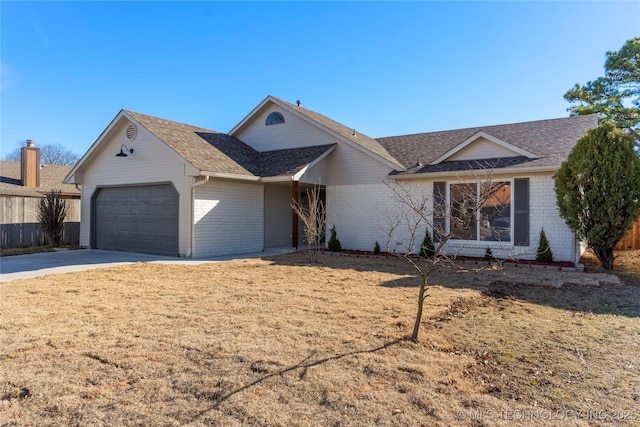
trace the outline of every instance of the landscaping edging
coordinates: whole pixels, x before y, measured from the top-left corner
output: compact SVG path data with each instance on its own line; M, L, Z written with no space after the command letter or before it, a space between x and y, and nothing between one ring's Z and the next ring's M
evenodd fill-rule
M584 272L584 264L578 264L572 267L565 265L536 263L526 260L519 262L516 260L494 261L488 261L480 259L469 259L470 257L456 259L455 262L460 265L473 265L489 267L494 266L513 267L523 269L538 269L550 271L575 272ZM323 253L329 256L340 256L360 258L382 258L386 259L399 258L396 256L383 253L379 254L367 253L356 253L347 251L333 252L325 250Z

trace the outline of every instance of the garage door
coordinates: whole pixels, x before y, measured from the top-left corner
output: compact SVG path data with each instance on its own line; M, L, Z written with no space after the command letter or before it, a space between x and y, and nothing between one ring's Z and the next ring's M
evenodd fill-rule
M99 189L94 199L94 248L100 249L173 256L178 256L178 193L171 184L158 185L111 187Z

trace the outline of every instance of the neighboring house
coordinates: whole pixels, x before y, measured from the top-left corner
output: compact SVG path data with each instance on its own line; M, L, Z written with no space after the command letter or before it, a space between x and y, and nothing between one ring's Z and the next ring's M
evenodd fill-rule
M65 219L63 241L69 244L79 244L80 214L80 191L76 185L62 183L64 179L71 170L71 166L47 165L40 164L40 151L30 139L21 152L21 161L0 161L0 242L2 248L7 248L45 244L46 241L38 220L39 204L42 197L53 190L61 192L61 196L66 199L68 213Z
M121 110L64 180L83 186L80 245L96 248L195 257L254 252L271 247L298 246L303 240L300 225L290 206L293 199L304 202L305 189L320 183L328 203L328 227L335 225L343 248L372 250L376 241L386 243L387 218L397 208L385 180L395 180L431 197L434 189L445 198L435 198L444 208L464 205L464 190L476 185L474 177L489 167L496 190L481 212L481 217L458 230L462 240L451 240L447 246L464 254L482 256L488 246L496 255L534 258L540 229L544 227L556 260L578 261L579 250L575 237L557 213L552 177L579 138L598 123L595 115L374 139L308 109L268 96L227 134ZM455 232L458 221L437 221L438 225Z

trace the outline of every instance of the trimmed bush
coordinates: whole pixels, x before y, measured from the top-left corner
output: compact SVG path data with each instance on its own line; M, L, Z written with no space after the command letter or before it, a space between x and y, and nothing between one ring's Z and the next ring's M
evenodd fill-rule
M374 247L374 251L373 249L374 254L379 254L381 251L381 249L379 244L376 240Z
M492 251L490 247L487 247L485 252L484 259L488 261L492 260L494 258L493 255Z
M419 256L425 258L429 258L435 254L435 247L428 229L425 232L425 236L421 245L420 249Z
M539 245L537 249L536 256L536 261L543 262L553 262L553 254L551 249L543 227L540 233L539 241Z
M330 239L328 243L328 249L333 252L339 252L342 250L340 241L337 238L337 234L336 230L335 225L334 225L331 230L330 229L331 233Z

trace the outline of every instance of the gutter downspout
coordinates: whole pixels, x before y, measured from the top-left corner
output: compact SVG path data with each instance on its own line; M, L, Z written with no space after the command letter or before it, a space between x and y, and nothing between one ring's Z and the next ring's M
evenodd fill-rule
M292 246L296 251L298 248L298 216L295 210L292 207ZM294 180L292 184L292 195L293 203L297 205L299 202L299 181Z
M205 175L203 180L196 181L194 176L194 182L191 186L191 199L190 203L191 209L190 239L188 251L186 255L187 258L191 258L193 253L195 227L194 223L195 217L194 208L195 192L195 188L205 184L209 182L210 176Z
M582 243L578 238L575 232L573 232L572 231L574 244L573 245L573 258L574 266L578 269L580 270L577 271L584 271L584 266L580 264L580 260L582 253Z

